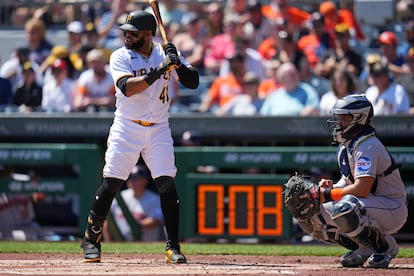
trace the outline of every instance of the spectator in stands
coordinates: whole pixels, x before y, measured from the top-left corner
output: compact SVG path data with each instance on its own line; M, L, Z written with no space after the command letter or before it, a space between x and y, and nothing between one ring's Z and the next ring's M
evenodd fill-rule
M331 77L335 69L338 68L345 67L349 71L356 77L358 77L362 70L362 59L361 55L356 52L351 46L349 42L350 38L349 27L345 24L342 23L335 26L335 48L329 51L321 60L315 67L315 73L318 75L328 79Z
M409 50L409 49L414 47L414 18L413 20L409 20L406 24L405 31L405 39L400 43L399 43L397 47L398 55L403 57L407 55Z
M67 63L68 69L69 78L74 80L78 78L83 66L83 63L79 55L75 53L70 53L70 49L65 46L61 45L57 45L52 48L51 53L47 59L43 63L40 67L40 71L44 73L44 82L47 82L50 76L51 76L50 71L51 65L58 59L62 59Z
M84 35L85 28L84 24L80 21L71 21L67 26L67 31L68 35L67 46L71 54L72 53L79 53L79 51L82 45L82 39Z
M319 76L315 74L306 58L302 58L300 61L298 70L300 78L300 81L309 85L315 89L318 94L319 99L323 94L324 94L329 91L329 80L326 79Z
M262 81L266 76L266 72L264 62L264 60L261 55L258 51L251 47L249 39L242 37L237 37L234 42L234 46L235 50L234 51L243 55L244 57L244 67L246 71L255 72L256 76ZM226 59L221 62L220 69L220 73L219 71L220 76L227 76L230 70L229 60Z
M369 87L365 92L367 99L372 103L374 110L374 115L390 115L405 114L409 113L410 105L408 96L403 86L393 81L393 79L391 78L388 65L381 62L375 64L370 68L370 72L373 81L373 85Z
M36 75L34 70L32 67L30 62L26 62L23 66L23 85L18 88L17 89L13 96L12 104L18 107L20 112L24 112L39 111L41 110L42 94L42 88L41 84L37 83L36 79Z
M329 35L326 29L324 21L324 17L318 12L314 12L312 15L311 20L309 24L309 34L302 36L298 41L298 48L304 53L310 64L313 69L315 66L326 53L330 49L334 48L334 42Z
M247 20L244 25L244 31L246 35L250 41L250 44L253 49L257 49L261 42L266 39L272 36L273 32L274 24L267 18L261 13L262 6L261 2L257 0L252 0L248 2L247 9L248 13L247 14Z
M281 63L279 60L275 59L268 61L265 62L266 70L266 78L260 82L258 89L258 96L263 99L265 98L271 93L281 86L280 82L277 78L277 73L279 66L280 68Z
M334 37L336 34L336 29L337 25L342 24L348 27L351 36L359 40L364 40L365 36L363 33L358 21L356 19L354 15L351 10L345 9L338 9L336 5L333 1L322 1L319 6L319 11L325 18L325 25L328 32Z
M234 14L244 18L246 17L248 2L247 0L227 0L225 11L224 10L225 14Z
M9 79L8 79L1 77L0 78L0 111L4 111L6 109L10 106L12 102L12 98L13 94L12 87Z
M23 65L27 62L31 62L31 67L35 70L36 74L36 78L39 83L42 83L42 76L41 71L38 65L34 62L30 60L30 52L29 48L25 47L18 47L15 51L11 57L3 63L0 69L0 77L4 78L9 80L12 86L13 94L17 88L23 84L23 76L22 71Z
M163 226L163 217L160 202L159 195L147 188L150 181L150 174L146 166L139 164L133 168L127 181L128 188L120 192L120 195L124 201L129 211L140 227L141 233L141 237L140 241L160 241L165 239L162 234ZM110 211L114 219L115 224L119 229L124 240L129 241L135 240L134 234L117 200L114 198ZM109 241L113 240L113 233L110 233L107 222L105 223L103 232L105 241Z
M410 113L414 115L414 47L413 47L409 49L408 53L405 57L410 73L402 75L396 79L396 82L402 85L407 92L409 98L410 106Z
M301 61L305 59L306 61L306 57L305 55L298 47L297 42L294 38L293 35L285 31L280 31L278 35L278 39L280 46L278 51L274 57L273 58L278 60L282 63L289 63L289 62L294 64L297 70L299 70Z
M289 33L288 30L287 22L286 20L282 18L278 18L274 23L274 25L273 32L271 36L265 39L259 44L257 49L262 56L265 60L270 60L274 58L278 52L280 47L279 37L279 33L282 31Z
M365 91L369 86L373 85L372 76L369 74L371 66L377 63L382 62L383 58L379 53L370 53L366 55L366 56L363 69L359 77L356 82L357 87L358 87L357 91Z
M183 16L182 23L182 31L177 34L173 37L172 42L181 52L186 59L193 67L197 68L200 74L204 74L204 68L203 59L207 42L207 39L205 38L207 30L202 24L200 19L200 15L194 12L189 12Z
M219 72L222 61L225 60L226 56L233 55L235 52L235 42L237 38L243 37L243 31L240 17L232 14L228 14L224 19L224 33L219 34L211 38L206 49L204 60L204 66L207 74L218 74Z
M398 0L394 2L395 4L395 10L397 19L403 22L410 19L413 19L414 13L413 14L414 8L414 1L412 0Z
M4 240L37 240L38 237L34 229L38 226L35 220L35 214L31 198L31 196L26 194L12 194L0 193L0 219L1 223L0 228L1 239ZM21 229L24 228L23 233L19 235L22 232L12 231Z
M207 37L210 39L224 32L224 15L223 8L221 4L217 2L212 2L206 6L205 11L207 15L206 21L207 31Z
M102 47L114 50L124 45L121 39L120 41L120 32L119 28L120 20L121 18L122 24L125 22L125 18L129 11L128 7L129 1L127 0L113 0L109 9L100 16L96 21L96 28L100 38L102 42Z
M115 89L111 75L107 68L107 62L104 51L100 49L93 49L87 53L86 61L87 59L88 69L81 74L77 82L77 89L74 100L73 107L74 111L113 111L115 108Z
M225 104L220 108L216 110L215 114L220 116L223 115L246 116L259 114L259 112L264 100L258 97L258 88L260 81L254 72L248 71L243 78L243 87L246 93L237 95L231 99Z
M386 31L381 33L378 40L380 47L380 52L383 57L383 62L388 64L390 73L395 77L404 74L408 73L408 69L405 63L404 56L399 56L397 50L398 44L398 40L396 36L392 31Z
M181 7L177 5L177 1L175 0L162 0L164 1L159 1L159 7L161 16L165 25L168 26L168 31L166 30L167 35L169 40L171 40L175 35L179 29L181 25L182 19L184 15L186 12L185 10L181 9ZM152 8L147 6L146 11L153 13Z
M25 27L26 38L28 43L28 47L30 50L30 59L40 65L49 55L51 50L53 46L52 43L47 40L46 35L46 27L42 20L33 18L26 22Z
M266 98L260 111L260 114L268 116L291 116L298 115L302 116L314 114L318 114L319 102L318 94L312 87L307 84L300 82L298 71L293 63L288 62L281 65L278 70L277 75L282 86L269 95Z
M207 93L204 97L199 107L199 112L214 112L216 108L222 107L230 100L237 95L244 94L245 92L243 88L243 78L246 71L244 67L244 62L245 56L239 53L237 53L229 57L230 71L228 75L221 77L216 78L211 85Z
M337 101L337 100L342 98L348 95L356 93L356 88L354 78L351 73L344 69L338 68L334 73L331 79L331 90L322 95L320 102L319 110L321 115L329 115L332 108Z
M44 84L43 88L42 109L47 112L71 112L73 107L73 99L75 92L76 87L75 82L69 78L69 69L68 62L62 59L56 59L51 66L51 78Z
M287 21L289 25L288 30L292 33L301 32L305 27L307 20L309 20L311 15L307 12L291 5L288 0L271 0L269 4L262 7L262 12L265 16L271 20L275 21L278 19L282 18Z

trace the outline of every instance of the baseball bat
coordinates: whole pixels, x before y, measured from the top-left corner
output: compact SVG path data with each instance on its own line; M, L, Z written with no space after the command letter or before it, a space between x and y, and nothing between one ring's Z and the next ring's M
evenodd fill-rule
M148 0L148 4L149 3L151 7L158 24L159 29L162 40L163 45L167 44L168 42L167 35L165 29L164 24L162 20L159 7L158 0Z

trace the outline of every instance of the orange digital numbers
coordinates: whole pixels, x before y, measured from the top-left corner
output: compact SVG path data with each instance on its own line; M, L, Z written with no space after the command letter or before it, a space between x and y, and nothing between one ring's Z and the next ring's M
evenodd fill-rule
M224 232L224 186L220 185L200 185L198 189L198 199L197 203L198 207L197 209L198 219L198 234L215 235L222 235Z
M228 209L229 210L228 214L229 218L228 233L231 235L254 235L254 186L248 185L231 185L228 189L229 204Z
M210 184L200 184L198 187L197 204L198 234L205 235L214 235L218 236L222 235L247 236L279 236L283 235L283 185L236 185Z
M283 200L282 194L283 190L282 186L259 186L257 189L257 235L269 235L278 236L282 234L283 230L283 208L282 204Z

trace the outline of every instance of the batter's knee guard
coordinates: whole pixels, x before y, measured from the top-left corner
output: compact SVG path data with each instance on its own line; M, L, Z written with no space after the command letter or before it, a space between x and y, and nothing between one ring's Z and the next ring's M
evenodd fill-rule
M123 186L126 185L126 181L120 179L114 178L104 178L102 183L96 192L95 195L92 206L92 209L97 216L102 217L106 217L109 211L114 197L118 191L120 191Z
M337 227L330 225L326 224L325 220L322 215L316 215L309 220L303 221L298 221L299 226L301 227L303 231L311 235L315 240L331 244L338 244L350 250L355 250L359 248L358 244L345 236L338 233Z
M361 201L353 195L347 195L335 204L332 210L332 219L337 225L340 232L344 233L354 241L367 247L379 253L385 252L389 247L389 246L382 231L366 214L366 210Z
M174 179L172 177L168 176L162 176L155 179L154 178L154 183L160 195L171 192L174 192L176 188L175 187Z

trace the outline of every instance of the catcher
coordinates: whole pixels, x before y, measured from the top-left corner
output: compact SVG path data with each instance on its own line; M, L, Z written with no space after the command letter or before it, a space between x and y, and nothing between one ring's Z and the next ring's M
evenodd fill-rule
M400 175L399 168L385 147L377 137L374 128L370 125L373 114L373 107L364 95L351 95L338 100L331 111L333 118L328 120L328 124L332 133L334 142L338 143L337 156L341 178L335 185L331 179L321 179L317 184L299 175L292 176L285 185L284 198L285 204L292 214L298 221L301 228L306 232L313 236L316 240L343 246L351 251L341 257L341 263L343 267L356 267L363 266L371 268L388 268L391 259L395 257L399 250L396 240L392 235L402 227L407 219L408 212L406 204L406 196L405 187Z

